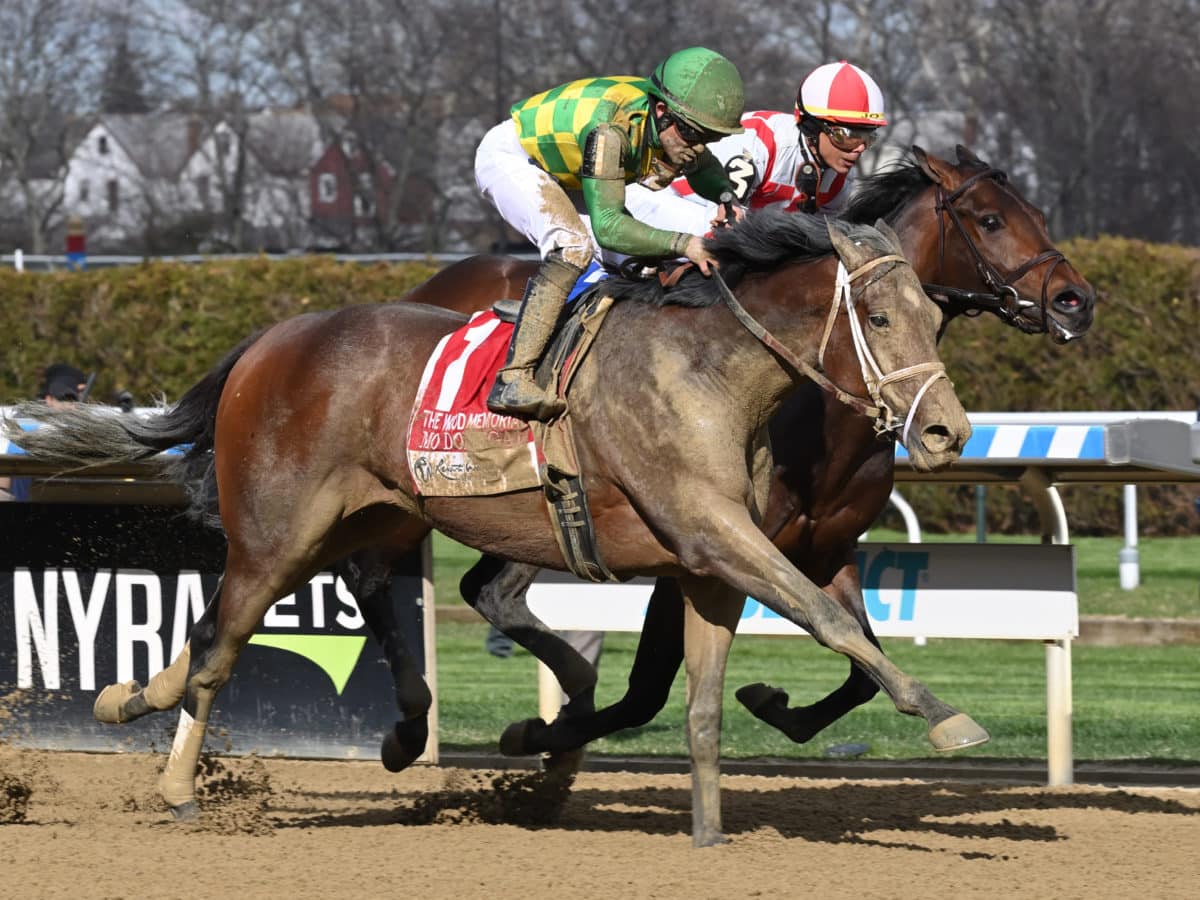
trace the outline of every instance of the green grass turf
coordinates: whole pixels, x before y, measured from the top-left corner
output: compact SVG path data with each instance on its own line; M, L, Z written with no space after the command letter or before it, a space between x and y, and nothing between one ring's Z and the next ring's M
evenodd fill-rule
M1200 652L1193 646L1153 648L1081 647L1073 648L1074 750L1076 760L1144 759L1200 762ZM726 682L723 754L729 757L821 757L832 744L863 741L871 746L869 757L894 759L934 757L920 720L898 714L889 701L881 696L843 718L806 745L796 745L746 712L733 696L738 686L760 680L789 690L793 702L811 702L841 682L848 668L845 661L806 638L772 638L744 635L733 642ZM940 697L969 713L992 733L992 742L968 753L988 758L1046 758L1045 657L1043 646L1030 642L932 640L924 647L898 639L883 642L888 653L904 670L922 679ZM438 627L438 664L441 743L444 748L495 749L498 736L508 723L537 714L536 667L532 656L519 649L509 659L496 659L482 649L486 625L446 624ZM595 753L686 756L684 728L684 676L677 677L667 708L649 725L600 740L591 747ZM601 705L614 701L624 690L637 636L611 633L606 639L597 700Z

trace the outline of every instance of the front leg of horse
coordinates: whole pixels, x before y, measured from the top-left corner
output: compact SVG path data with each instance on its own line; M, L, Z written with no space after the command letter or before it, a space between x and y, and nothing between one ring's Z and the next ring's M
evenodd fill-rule
M936 750L947 751L981 744L989 739L987 732L970 718L934 696L924 684L900 670L866 635L857 620L795 568L758 530L748 526L744 510L727 504L710 510L716 521L717 533L725 536L724 546L711 545L701 552L705 570L713 572L783 617L807 630L823 645L850 658L887 692L900 712L926 719L929 739Z
M726 842L722 827L719 788L719 765L724 677L728 653L744 603L744 594L714 579L689 577L682 582L687 601L684 625L685 656L688 678L687 727L692 783L693 847L705 847Z
M548 725L538 719L511 725L509 748L524 754L548 752L565 753L618 731L645 725L665 706L678 670L684 659L684 603L678 584L673 578L658 578L650 599L634 661L628 679L628 687L623 697L611 705L593 712L567 704L556 719Z
M737 699L756 717L779 730L796 743L804 743L855 708L873 699L880 688L858 664L851 662L849 674L845 682L825 697L810 705L789 707L789 696L783 689L760 683L743 686L736 693ZM825 591L856 619L868 640L878 648L879 643L873 632L865 607L856 565L852 558L837 574Z

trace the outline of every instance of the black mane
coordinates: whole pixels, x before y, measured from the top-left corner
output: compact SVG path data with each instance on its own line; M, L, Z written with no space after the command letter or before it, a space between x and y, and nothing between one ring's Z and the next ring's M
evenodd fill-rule
M747 273L774 269L785 263L811 261L834 253L827 229L828 222L855 240L863 242L881 251L891 252L883 237L873 228L818 216L767 208L749 213L742 221L731 227L720 229L705 242L719 260L721 276L732 287ZM694 271L686 274L674 289L664 290L657 278L636 280L615 276L601 283L600 290L610 296L658 305L678 305L692 307L712 306L721 299L713 281Z
M912 200L915 195L933 183L909 153L895 164L887 167L876 173L858 179L853 197L840 217L845 221L857 224L872 224L881 218L890 223L897 213Z

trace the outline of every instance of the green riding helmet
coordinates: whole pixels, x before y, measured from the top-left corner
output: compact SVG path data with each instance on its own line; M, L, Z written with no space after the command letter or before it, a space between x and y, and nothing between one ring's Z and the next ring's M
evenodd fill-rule
M692 47L674 53L657 66L650 78L654 93L666 103L670 111L703 130L721 134L741 133L744 129L740 121L744 106L744 88L742 79L735 66L719 53L703 47Z

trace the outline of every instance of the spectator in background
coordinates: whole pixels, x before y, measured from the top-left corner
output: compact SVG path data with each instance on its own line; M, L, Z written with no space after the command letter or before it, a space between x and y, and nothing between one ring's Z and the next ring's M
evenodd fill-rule
M80 369L65 363L53 363L44 370L37 397L50 406L55 407L86 400L94 383L96 374L85 375ZM13 500L26 502L30 499L31 479L27 477L0 476L0 500Z

